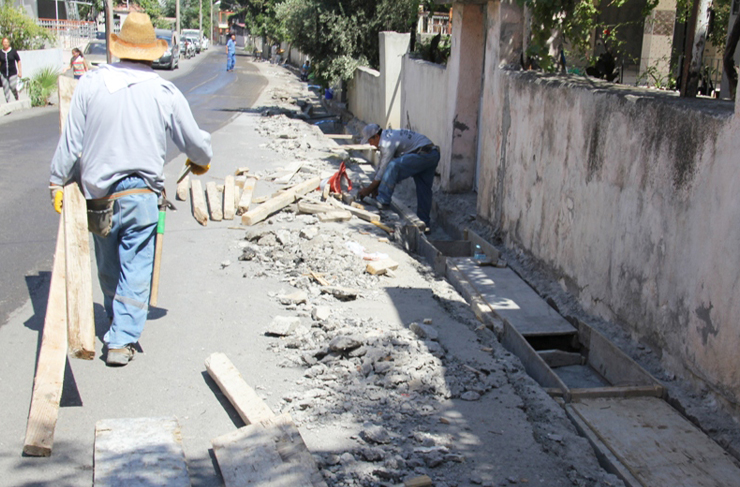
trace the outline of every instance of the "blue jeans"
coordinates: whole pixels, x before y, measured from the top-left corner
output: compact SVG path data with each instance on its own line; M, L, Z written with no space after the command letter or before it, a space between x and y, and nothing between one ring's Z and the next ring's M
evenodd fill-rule
M236 56L235 52L233 53L228 53L227 56L227 70L233 70L235 67Z
M137 342L142 333L147 317L154 257L155 236L158 219L157 195L152 192L121 197L115 200L114 205L112 230L106 238L94 235L95 250L99 280L104 297L104 303L107 316L113 321L103 340L109 349L122 347ZM116 183L110 192L114 193L136 188L146 188L144 181L137 176L129 176Z
M440 158L439 150L435 149L425 154L406 154L389 162L382 177L378 190L377 200L383 204L390 204L396 184L409 177L413 177L415 182L417 198L417 216L429 227L431 220L430 216L432 204L432 187L435 171Z

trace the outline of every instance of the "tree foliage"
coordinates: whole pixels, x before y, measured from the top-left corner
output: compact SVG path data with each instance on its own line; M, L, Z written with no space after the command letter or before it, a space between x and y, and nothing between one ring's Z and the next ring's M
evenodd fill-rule
M37 25L36 21L31 17L27 15L22 7L15 7L9 0L0 6L0 36L9 38L12 47L18 50L30 50L43 48L45 43L54 39L53 34L48 30Z
M200 5L199 0L180 0L180 16L182 29L199 29ZM202 0L202 29L204 34L210 33L210 17L209 6L212 0ZM175 17L176 13L176 0L167 0L161 13L165 17ZM152 0L155 4L158 0Z
M368 2L364 0L285 0L277 4L273 3L276 23L280 26L276 30L276 39L289 41L312 59L313 69L319 80L327 84L350 79L358 65L369 65L377 69L379 62L379 31L411 32L416 25L419 2L414 0L380 0L376 2Z
M531 13L531 25L532 35L527 54L533 61L546 71L553 71L557 64L551 53L553 44L556 52L561 48L568 50L572 57L583 58L592 63L591 46L598 38L606 45L619 45L618 31L624 24L608 24L601 20L602 12L608 7L623 7L629 0L518 0L519 4L528 8ZM641 13L640 23L658 5L658 0L648 0Z

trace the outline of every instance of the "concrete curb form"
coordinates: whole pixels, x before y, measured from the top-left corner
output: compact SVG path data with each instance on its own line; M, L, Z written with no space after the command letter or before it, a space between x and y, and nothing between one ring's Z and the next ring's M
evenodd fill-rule
M0 105L0 116L3 116L18 110L31 109L31 103L30 99L22 99L20 100Z

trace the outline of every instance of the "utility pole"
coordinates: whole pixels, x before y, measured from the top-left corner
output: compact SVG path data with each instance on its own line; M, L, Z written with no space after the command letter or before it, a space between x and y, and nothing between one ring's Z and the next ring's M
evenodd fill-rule
M203 5L202 4L202 0L199 0L199 29L201 37L203 35L202 18L202 9Z
M105 7L105 15L106 37L106 53L107 63L110 64L112 63L112 55L110 50L111 40L111 36L113 29L113 4L112 0L106 0Z
M181 28L180 7L180 0L176 0L176 31L178 35L179 36L181 32Z

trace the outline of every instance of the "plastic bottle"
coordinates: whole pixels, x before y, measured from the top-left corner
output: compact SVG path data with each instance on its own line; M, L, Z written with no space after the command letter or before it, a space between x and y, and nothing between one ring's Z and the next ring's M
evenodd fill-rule
M482 250L480 245L477 244L475 245L474 260L478 261L482 261L486 260L486 255Z

